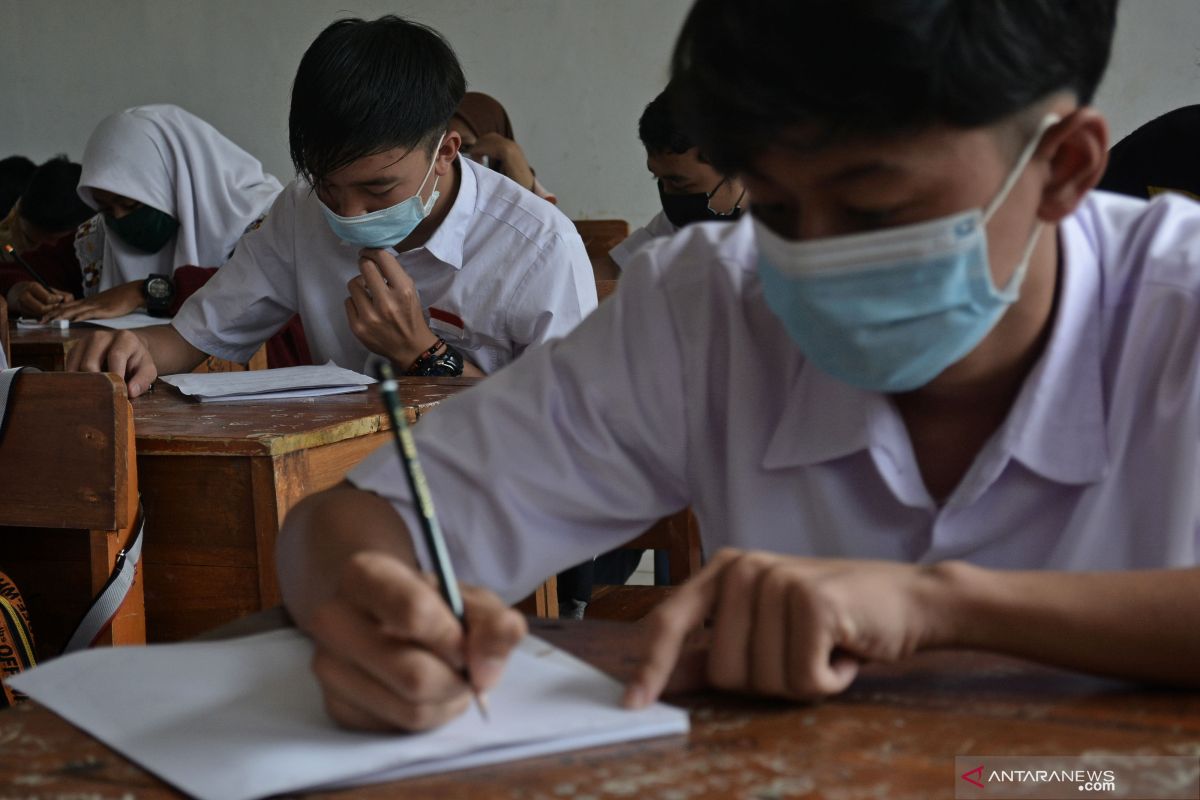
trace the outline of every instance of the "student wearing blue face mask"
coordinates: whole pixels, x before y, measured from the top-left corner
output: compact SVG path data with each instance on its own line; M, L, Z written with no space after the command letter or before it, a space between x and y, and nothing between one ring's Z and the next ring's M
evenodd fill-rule
M689 504L698 518L708 565L647 619L653 641L625 697L635 707L659 695L690 632L711 624L706 679L717 688L808 700L845 690L866 661L892 661L927 648L979 648L1133 680L1200 686L1200 491L1200 205L1169 195L1146 201L1091 191L1105 170L1108 125L1089 104L1108 60L1116 18L1116 0L698 0L682 30L674 61L692 131L718 170L744 176L752 213L733 225L694 225L639 252L616 294L573 333L443 407L415 432L423 466L465 592L470 628L466 638L418 570L415 516L395 454L380 450L337 487L298 506L278 540L281 587L293 617L318 641L317 673L335 716L349 726L428 727L446 721L470 703L456 664L464 651L480 689L494 682L524 625L505 605L575 558L629 541L651 521ZM388 635L354 621L379 618Z
M452 49L434 30L389 15L375 21L341 20L324 29L302 58L293 87L289 126L291 156L301 177L283 190L260 228L244 236L233 256L202 289L186 301L170 325L128 333L98 333L74 350L68 367L124 373L132 396L144 392L156 375L189 370L208 354L243 362L295 313L302 316L311 357L362 371L373 354L389 358L401 373L438 376L491 374L533 345L567 333L596 306L595 284L581 239L566 216L503 176L459 156L461 138L448 124L464 93L464 77Z

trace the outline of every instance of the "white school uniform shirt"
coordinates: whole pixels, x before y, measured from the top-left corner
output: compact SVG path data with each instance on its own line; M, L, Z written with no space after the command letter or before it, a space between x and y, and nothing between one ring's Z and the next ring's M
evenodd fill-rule
M621 270L625 270L636 252L648 243L658 238L670 236L680 230L667 217L665 212L658 212L645 226L634 231L625 239L609 251L609 255Z
M596 307L595 281L584 246L572 222L554 207L499 174L460 157L460 185L448 214L425 244L396 256L415 284L430 328L488 374L511 362L528 347L565 334ZM309 349L318 364L331 360L344 368L364 372L371 354L350 329L344 305L349 280L359 276L358 247L341 242L328 226L315 191L305 182L295 181L282 192L260 228L244 236L233 256L207 284L186 301L172 323L185 340L206 353L242 363L295 313L302 315Z
M127 244L106 228L102 214L86 222L76 236L76 253L82 269L85 297L154 274L170 275L180 266L217 267L224 263L247 228L260 218L283 188L277 179L264 171L261 162L204 121L177 106L165 104L131 108L105 117L91 134L84 151L78 194L91 208L97 208L93 190L100 189L133 199L172 216L180 223L176 232L160 251L147 254Z
M726 545L817 557L872 558L921 563L961 558L989 568L1088 570L1180 567L1197 565L1200 468L1200 204L1166 196L1150 202L1093 192L1059 228L1063 265L1057 310L1047 347L1025 382L1005 422L982 449L952 495L939 507L925 489L904 423L888 397L842 384L807 361L763 301L752 222L698 224L641 252L613 297L570 336L529 356L506 372L447 402L414 429L423 465L459 577L518 599L550 573L629 540L653 521L690 503L698 516L706 555ZM352 472L349 480L392 501L413 531L418 530L394 451L384 447Z

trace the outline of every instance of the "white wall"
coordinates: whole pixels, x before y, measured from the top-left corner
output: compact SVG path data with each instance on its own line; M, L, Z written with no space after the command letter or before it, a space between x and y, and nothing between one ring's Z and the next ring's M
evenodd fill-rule
M1200 103L1200 0L1121 0L1117 35L1110 67L1095 103L1109 118L1113 144L1144 123L1177 107Z
M656 212L657 200L636 135L636 118L665 81L670 48L691 0L334 0L0 0L0 155L22 152L38 161L60 151L79 159L88 134L98 120L115 109L151 102L177 102L213 123L284 179L293 175L287 155L286 118L291 79L304 48L329 21L348 14L371 18L387 12L401 13L441 30L457 50L472 88L495 94L508 107L519 139L546 185L559 193L563 210L573 217L621 217L638 224ZM1114 141L1151 118L1180 105L1200 102L1200 0L1124 0L1112 67L1097 102L1112 120Z
M325 25L339 17L399 13L442 31L458 53L471 88L495 95L509 110L517 136L544 184L559 194L561 207L570 217L620 217L639 224L657 212L657 195L645 169L635 125L643 107L665 85L671 47L691 0L211 0L0 0L0 157L19 152L39 161L61 151L78 160L91 129L108 113L131 105L173 101L202 117L263 161L267 169L286 181L294 174L288 157L286 121L291 83L302 52Z

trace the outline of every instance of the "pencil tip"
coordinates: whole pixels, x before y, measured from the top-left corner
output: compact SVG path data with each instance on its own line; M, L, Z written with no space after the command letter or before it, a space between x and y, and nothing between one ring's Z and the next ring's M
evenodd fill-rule
M473 690L474 698L481 716L485 722L490 722L490 713L485 694Z

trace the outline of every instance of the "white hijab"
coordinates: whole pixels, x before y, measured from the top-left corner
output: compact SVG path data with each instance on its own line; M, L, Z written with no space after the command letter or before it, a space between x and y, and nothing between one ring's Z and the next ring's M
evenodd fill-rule
M93 132L85 148L78 194L89 206L98 208L92 190L99 189L124 196L171 215L180 223L175 236L158 253L148 254L131 247L101 224L95 227L104 233L102 269L98 285L84 290L87 295L155 274L170 274L178 267L188 265L211 267L223 265L247 227L265 213L282 187L277 178L264 172L260 162L198 117L174 105L150 105L128 109L105 118Z

